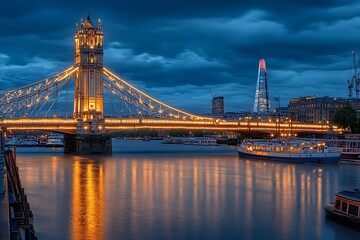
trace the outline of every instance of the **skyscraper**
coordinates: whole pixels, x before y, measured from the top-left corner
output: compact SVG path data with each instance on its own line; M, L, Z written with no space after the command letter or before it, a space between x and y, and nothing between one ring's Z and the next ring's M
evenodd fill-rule
M255 98L254 103L253 111L254 113L263 114L267 114L271 111L270 110L268 95L268 88L267 83L266 68L266 64L265 59L260 59L259 63L258 76L256 86Z
M224 114L224 97L222 96L218 96L220 97L213 97L212 104L212 115L215 116L223 116Z

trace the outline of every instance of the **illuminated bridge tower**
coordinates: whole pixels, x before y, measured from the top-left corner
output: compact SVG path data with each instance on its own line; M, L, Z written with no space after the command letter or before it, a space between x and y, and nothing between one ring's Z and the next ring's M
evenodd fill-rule
M86 20L80 23L80 27L77 27L74 39L75 45L75 65L79 68L75 77L74 96L74 118L77 122L77 132L76 136L72 136L65 138L65 151L79 153L106 153L111 152L111 140L110 136L105 134L103 96L104 98L103 90L103 35L99 19L97 28L94 26L90 18L90 11Z
M94 27L89 14L86 21L81 23L79 29L77 29L76 34L74 38L75 42L75 63L79 68L78 72L75 78L74 109L74 118L81 122L82 120L84 124L83 128L79 128L78 132L83 133L88 131L93 133L102 132L103 114L103 34L101 29L100 20L97 28Z
M256 86L255 98L254 103L253 112L259 114L268 114L270 111L270 109L268 97L268 88L267 83L266 68L266 64L265 59L260 59L259 64L258 76Z

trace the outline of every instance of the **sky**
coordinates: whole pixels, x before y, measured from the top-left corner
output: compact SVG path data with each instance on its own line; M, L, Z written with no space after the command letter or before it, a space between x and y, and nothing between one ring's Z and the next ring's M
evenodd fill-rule
M73 64L75 24L86 17L89 8L94 24L100 17L104 34L104 65L131 84L161 101L180 109L194 113L210 113L212 96L224 96L226 112L250 111L254 100L259 59L266 59L270 103L273 108L278 105L272 100L280 95L281 106L286 106L289 99L304 96L322 96L347 97L347 82L351 77L352 51L357 51L360 57L360 2L351 0L271 0L244 1L240 0L171 0L93 1L75 0L43 0L21 1L3 1L0 10L0 91L6 91L33 83L60 72Z

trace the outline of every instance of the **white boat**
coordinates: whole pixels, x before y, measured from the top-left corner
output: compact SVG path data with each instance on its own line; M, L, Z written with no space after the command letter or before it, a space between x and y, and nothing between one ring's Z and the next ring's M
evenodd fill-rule
M336 139L327 140L329 146L333 146L338 149L341 153L340 159L342 160L349 161L357 163L360 163L360 140L354 140Z
M59 134L51 134L53 135L48 135L47 140L45 146L52 147L63 147L64 145L63 140L63 136Z
M183 144L189 145L193 145L210 146L214 146L218 145L216 139L210 138L202 138L198 137L200 138L188 138L183 141Z
M164 140L160 143L165 144L182 144L184 142L184 138L180 137L171 137L169 138L162 139Z
M244 139L242 143L237 146L237 150L240 158L251 159L258 159L274 161L282 161L298 163L336 163L339 161L341 152L328 147L325 142L311 141L306 141L295 139Z
M311 139L311 141L324 142L331 148L341 152L340 159L342 161L350 162L360 164L360 140L358 139ZM310 139L302 138L302 140L308 140Z
M5 144L5 145L12 146L21 146L22 144L22 140L14 137L9 139L8 139Z
M5 145L10 146L38 146L38 142L36 138L34 137L26 137L22 138L12 137L6 141Z
M28 138L26 138L22 139L22 144L20 145L25 146L38 146L39 144L36 138L30 137Z

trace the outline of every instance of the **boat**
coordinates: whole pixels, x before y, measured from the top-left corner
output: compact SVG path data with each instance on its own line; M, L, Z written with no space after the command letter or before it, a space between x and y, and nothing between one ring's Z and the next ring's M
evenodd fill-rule
M14 137L9 139L8 139L5 144L7 146L21 146L22 144L22 140Z
M200 138L186 138L183 142L183 144L188 145L193 145L210 146L214 146L218 145L216 139L203 137L198 137Z
M353 191L342 191L335 194L335 202L327 204L325 207L326 212L326 216L345 225L353 228L360 231L360 192L358 188Z
M27 147L38 146L38 142L36 138L37 137L25 137L21 138L13 137L6 141L5 145L10 146L25 146Z
M360 164L360 140L358 139L311 139L313 141L321 142L325 141L328 146L341 152L340 159L343 162L347 162L351 163ZM304 140L308 140L310 139L303 138L301 139Z
M63 136L59 134L52 134L47 137L47 140L45 146L50 147L63 147L64 145L63 140Z
M182 144L184 142L184 138L176 137L171 137L163 139L164 140L160 143L165 144Z
M353 162L358 163L360 163L360 140L351 140L337 139L333 139L328 141L329 146L333 146L338 149L341 153L340 158L341 160Z
M22 139L22 146L38 146L39 144L39 143L35 137L30 137Z
M282 161L296 163L337 163L340 158L340 151L328 147L325 142L307 140L307 141L296 139L245 139L236 147L240 158L268 160L273 161Z

